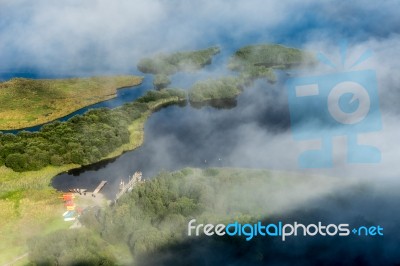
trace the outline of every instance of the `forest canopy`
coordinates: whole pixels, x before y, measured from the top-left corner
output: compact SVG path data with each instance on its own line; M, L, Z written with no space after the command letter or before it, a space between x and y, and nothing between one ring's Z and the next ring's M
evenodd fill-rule
M139 118L148 111L152 111L151 106L158 102L169 98L171 102L182 101L186 100L186 92L176 89L166 89L159 91L150 91L135 101L114 109L102 108L90 110L82 115L77 115L65 122L56 121L45 125L37 132L33 132L21 131L17 134L6 134L0 133L0 165L4 165L18 172L34 170L38 170L48 165L53 165L58 166L72 163L74 164L85 165L96 162L129 141L130 134L128 128L133 121Z
M211 64L212 57L220 52L220 48L216 46L205 49L193 51L179 52L172 53L168 54L161 54L151 57L141 59L138 64L138 68L141 72L146 73L170 75L180 71L195 70L202 68L206 65Z
M229 77L224 77L216 79L212 79L196 82L192 87L189 92L189 98L190 102L196 103L213 100L228 99L235 97L241 93L245 84L246 80L236 77L231 76Z
M174 252L174 247L195 241L196 237L187 237L187 223L194 218L197 224L204 223L229 223L235 221L244 223L253 222L292 206L292 202L307 202L308 198L323 194L325 186L332 185L335 180L309 176L301 176L291 173L261 170L218 168L198 169L186 168L179 171L171 172L162 172L152 179L133 188L132 192L123 195L114 205L103 208L92 208L85 210L80 220L92 233L90 237L96 239L100 238L110 245L129 252L134 260L129 264L140 265L141 258L144 262L153 261L150 265L159 265L156 261L161 257L152 257L158 252L162 254ZM45 247L39 252L35 249L35 245L31 244L33 263L45 259L50 254L56 254L55 250L62 247ZM43 243L57 242L58 237L61 241L74 237L75 233L71 232L72 236L67 236L65 231L48 236L43 236L35 239L39 246ZM234 242L238 245L248 245L243 236L236 238L209 238L210 241L217 241L221 245ZM305 194L304 190L309 186L310 182L318 182L319 186L309 193ZM75 250L85 250L85 241L79 241ZM255 250L249 254L254 259L259 259ZM71 256L75 253L71 249ZM261 242L266 240L261 237ZM93 239L88 243L94 243Z
M315 61L312 54L306 52L295 48L290 48L274 44L264 44L262 45L256 45L246 46L239 49L232 55L228 63L228 68L239 73L236 77L230 76L196 82L189 91L189 100L193 103L198 103L216 100L233 99L242 92L244 87L250 85L255 80L261 78L265 78L268 82L273 83L277 81L274 69L286 69L303 64L309 64Z

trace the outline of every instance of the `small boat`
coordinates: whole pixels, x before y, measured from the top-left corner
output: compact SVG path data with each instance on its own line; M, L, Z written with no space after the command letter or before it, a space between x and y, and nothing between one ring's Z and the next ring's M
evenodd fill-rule
M75 205L73 206L67 206L67 210L70 211L76 210L75 209Z
M68 212L65 216L64 214L64 218L71 218L75 215L75 211L68 211Z

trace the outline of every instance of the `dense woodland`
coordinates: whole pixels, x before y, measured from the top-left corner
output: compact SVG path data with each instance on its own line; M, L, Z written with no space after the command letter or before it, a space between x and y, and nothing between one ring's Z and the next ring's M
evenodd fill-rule
M91 232L84 230L82 235L75 232L80 230L59 231L46 236L41 236L30 241L30 259L34 262L52 262L48 265L59 265L61 261L66 265L79 261L87 252L92 261L107 260L108 263L114 259L110 253L109 245L119 247L126 246L130 253L135 258L149 254L165 246L177 244L187 238L187 222L194 217L200 222L209 221L221 221L234 218L240 221L249 221L254 218L256 213L264 209L263 202L258 196L243 198L241 191L256 188L268 182L268 171L239 171L213 168L203 170L186 168L180 171L170 173L162 172L154 179L134 188L133 191L121 197L115 205L103 209L95 208L86 209L80 220ZM104 253L95 253L95 247L103 242L102 248ZM71 239L74 239L75 247L70 247ZM48 243L58 243L55 245L48 245ZM61 252L66 248L68 252Z
M302 64L307 64L313 62L312 55L298 49L285 47L280 45L267 44L263 45L252 45L241 48L232 55L228 64L228 68L239 73L237 77L224 77L217 79L212 79L195 83L192 87L189 93L189 101L196 103L213 100L231 99L234 98L242 92L244 86L251 84L256 79L261 78L265 78L268 82L272 83L276 82L276 77L274 73L274 69L287 69Z
M209 223L215 224L222 223L227 224L236 221L240 223L271 223L300 221L305 224L313 223L322 217L330 217L326 207L341 208L344 202L349 202L349 193L356 193L361 202L370 199L370 189L364 186L349 187L349 191L344 191L341 187L326 194L326 188L338 183L338 179L322 178L318 176L301 176L291 173L262 170L215 168L199 170L188 168L170 173L163 172L153 179L135 187L130 193L124 195L116 204L102 209L92 208L85 210L80 220L87 229L66 230L35 238L29 241L30 259L33 263L47 262L47 265L73 265L90 261L97 265L254 265L283 265L319 265L326 260L326 254L335 259L332 265L342 265L343 257L346 265L368 265L368 261L380 261L379 266L388 262L383 243L395 246L398 241L395 237L387 236L383 239L350 237L322 236L291 238L284 242L278 237L265 237L257 236L247 242L244 235L233 237L223 237L196 237L187 235L188 223L191 219L196 219L195 225ZM360 242L372 244L372 249L365 250L365 245ZM315 189L309 190L310 184L316 184ZM359 215L355 214L354 220L360 221ZM127 256L132 256L132 260L127 260ZM127 254L120 254L123 249Z
M83 165L89 164L99 160L123 144L129 142L129 135L128 126L133 121L149 110L149 104L172 96L176 96L183 100L185 99L185 92L178 90L167 89L160 91L150 91L146 94L132 103L128 103L118 108L113 109L103 108L91 110L82 115L75 116L65 122L61 122L57 121L43 126L39 132L30 132L22 131L17 134L4 134L0 133L0 165L4 165L18 172L33 170L38 170L48 165L55 165L57 166L71 163Z
M230 76L232 77L224 77L216 79L212 79L196 82L192 87L189 92L189 98L190 102L196 103L218 99L230 99L235 97L241 93L244 87L248 80L243 78Z
M170 75L180 71L195 70L199 69L206 65L211 63L212 57L216 54L220 52L220 47L211 47L206 49L193 51L170 53L172 54L160 54L156 56L149 58L144 58L139 61L138 65L138 69L144 73L161 74Z
M27 242L32 251L30 254L30 260L36 265L100 265L104 266L111 265L115 265L116 259L112 253L108 244L98 236L89 230L73 230L63 229L54 234L48 235L45 240L37 241L37 239L32 239Z
M292 67L297 65L304 64L313 63L314 59L313 55L299 49L286 47L281 45L273 44L263 44L259 45L255 45L247 46L243 47L236 51L230 59L228 66L230 69L240 71L246 71L248 67L258 66L262 66L266 68L279 68L283 69Z

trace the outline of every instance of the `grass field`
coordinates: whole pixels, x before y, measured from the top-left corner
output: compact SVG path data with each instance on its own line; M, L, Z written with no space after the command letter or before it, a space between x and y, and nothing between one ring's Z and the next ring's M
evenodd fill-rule
M63 206L58 198L58 193L49 186L52 177L59 173L78 166L74 165L68 165L61 167L47 167L39 171L17 173L9 169L4 166L0 167L0 266L23 254L27 251L26 246L26 240L40 232L49 233L58 229L64 228L69 225L63 222L60 215L63 213Z
M0 123L0 130L6 130L24 128L45 123L64 116L86 106L99 102L110 99L115 97L118 88L134 86L142 83L142 77L132 76L111 76L107 77L74 78L68 79L37 79L39 80L20 78L15 78L5 82L0 83Z
M80 166L71 164L58 167L50 166L37 171L20 172L16 172L4 166L0 166L0 265L10 262L15 258L27 252L26 240L34 236L50 233L59 229L67 228L71 225L63 221L61 215L65 210L62 203L58 197L60 193L50 186L51 179L58 174ZM130 137L130 142L120 147L103 159L117 157L126 151L135 149L143 143L144 137L144 125L151 113L164 105L171 104L179 101L179 97L171 97L167 99L162 99L149 105L150 109L139 118L133 121L129 127Z

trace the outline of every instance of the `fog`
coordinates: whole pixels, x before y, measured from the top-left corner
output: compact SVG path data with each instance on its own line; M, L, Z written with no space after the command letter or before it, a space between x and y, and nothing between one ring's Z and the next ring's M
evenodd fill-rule
M238 167L275 169L319 176L331 176L344 182L368 184L375 197L354 195L355 205L348 208L345 218L352 219L364 215L373 223L380 223L393 230L392 220L398 221L398 207L394 204L384 204L395 201L394 193L399 187L400 165L397 161L400 157L399 90L400 19L397 13L400 7L398 1L371 2L359 1L265 1L259 0L237 1L164 1L70 1L66 2L38 1L33 4L27 1L0 1L0 73L13 73L28 72L43 77L55 74L60 76L83 75L99 75L105 73L137 73L136 64L141 57L162 52L203 48L213 45L220 45L223 50L213 65L204 70L190 82L184 82L180 74L173 76L173 83L188 87L196 79L228 73L225 63L228 55L241 46L253 43L267 43L274 42L322 53L340 68L334 69L322 64L308 72L289 71L291 76L315 76L331 73L373 69L377 77L382 130L358 134L359 142L375 146L381 151L382 161L376 164L349 164L346 160L347 146L345 137L333 138L333 169L298 169L298 155L319 143L295 141L290 123L285 77L274 86L261 80L238 97L238 109L216 110L210 107L204 107L200 109L172 107L158 113L153 114L146 125L146 134L144 146L136 151L125 154L95 175L99 177L115 175L115 185L132 171L132 160L139 169L148 167L144 174L151 178L161 169L172 170L182 167L233 166ZM331 211L327 214L316 211L313 217L323 216L329 219L341 212L337 204L317 196L312 204L316 207L321 202ZM374 53L372 57L351 69L351 65L368 49ZM347 39L348 45L345 66L341 65L340 43ZM380 212L369 212L367 204L379 204ZM353 196L351 187L339 196L347 199ZM304 217L291 208L285 215ZM395 235L388 246L388 251L400 239ZM336 183L329 186L333 194L339 188ZM169 115L177 120L163 122Z
M26 1L9 1L1 0L0 5L0 69L4 70L21 68L45 71L60 71L73 73L80 71L95 72L99 70L131 70L141 56L161 51L198 48L209 44L228 43L239 47L242 43L261 42L285 42L303 46L307 42L325 40L334 45L342 37L357 40L382 39L386 42L398 33L398 19L395 13L398 6L397 1L386 1L378 4L359 1L339 4L331 0L324 4L314 1L287 1L283 2L255 0L245 1L194 1L188 2L175 0L171 1L156 0L148 1L120 1L116 2L102 1L70 1L59 3L44 0L36 1L34 5ZM375 19L368 16L372 11Z

